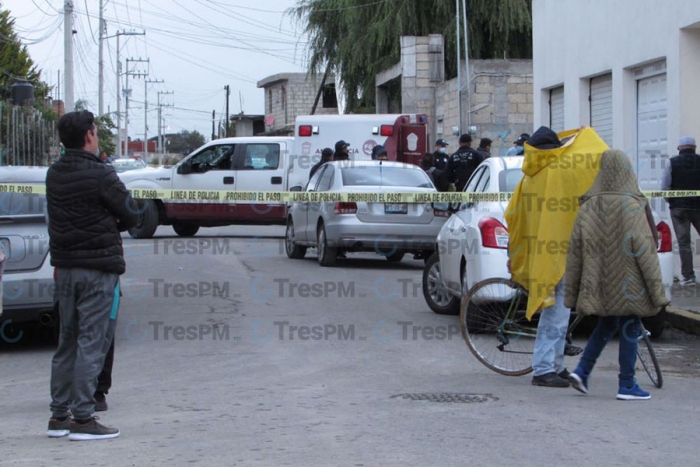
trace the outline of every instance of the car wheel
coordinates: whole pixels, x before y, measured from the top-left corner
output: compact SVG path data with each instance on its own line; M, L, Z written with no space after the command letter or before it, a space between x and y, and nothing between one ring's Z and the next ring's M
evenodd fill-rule
M438 254L433 254L428 260L423 272L422 284L423 294L426 301L431 310L437 314L444 315L459 315L460 311L460 299L449 293L444 285L440 269Z
M287 223L285 238L285 248L287 256L292 259L303 259L305 256L308 247L297 245L294 241L295 234L293 222L291 216Z
M138 224L130 229L128 231L131 237L138 239L151 238L157 229L159 220L158 209L155 200L145 200L137 199L136 202L138 206L139 218Z
M643 318L642 322L646 330L649 331L651 338L659 338L663 333L667 315L665 306L657 315L649 317Z
M337 258L337 248L332 248L328 246L327 238L324 224L321 224L318 229L317 236L317 258L320 265L325 267L328 266L334 266Z
M174 223L172 227L178 236L187 237L191 237L195 235L198 231L200 227L198 225L189 223L181 223L177 222L179 223Z
M390 255L386 256L386 258L389 262L396 263L400 262L403 258L405 254L404 252L395 252Z

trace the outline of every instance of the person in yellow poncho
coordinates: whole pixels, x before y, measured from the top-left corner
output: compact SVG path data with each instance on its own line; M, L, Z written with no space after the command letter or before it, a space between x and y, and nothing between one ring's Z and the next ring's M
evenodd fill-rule
M533 356L533 385L551 387L569 387L568 373L564 365L564 353L570 312L563 304L563 282L569 239L579 206L579 199L592 185L598 173L601 155L608 147L592 128L586 127L557 134L547 127L541 127L524 144L523 178L517 187L506 210L505 217L509 234L508 254L512 279L529 290L527 313L528 319L540 311L537 335Z

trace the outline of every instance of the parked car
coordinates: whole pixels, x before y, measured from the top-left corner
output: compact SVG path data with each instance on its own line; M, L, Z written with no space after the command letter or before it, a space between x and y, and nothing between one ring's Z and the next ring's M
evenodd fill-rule
M147 167L146 163L142 160L138 159L126 158L118 158L110 161L109 160L109 164L113 166L116 172L119 173L125 172L131 170L146 168Z
M320 266L333 266L339 252L375 251L394 263L400 261L406 253L413 253L418 258L428 258L434 250L436 237L447 218L447 212L437 214L429 203L370 202L358 200L357 202L321 202L301 201L293 203L287 216L286 251L289 258L300 259L304 257L308 248L316 248ZM306 193L323 192L332 198L333 192L350 192L362 197L362 193L393 192L433 192L437 191L426 173L416 165L385 161L337 161L324 164L309 181L305 189Z
M508 202L494 201L470 202L448 207L453 213L443 227L437 237L435 251L426 264L423 275L423 295L430 308L437 314L459 314L461 298L475 284L484 279L495 277L510 277L507 268L508 229L503 218ZM523 156L489 157L474 172L465 188L465 192L482 192L486 193L513 192L523 176L522 168ZM663 281L669 296L673 278L673 262L671 227L654 213L660 240L658 249ZM658 315L644 320L645 327L656 337L662 333L665 317L665 310ZM447 205L436 208L448 209Z
M3 294L2 314L0 320L2 332L0 338L8 338L7 326L30 321L38 321L46 325L56 325L56 319L53 313L53 298L54 286L53 269L50 264L48 228L47 224L45 195L14 192L2 192L0 196L0 248L5 256L4 269L2 280ZM45 182L47 167L0 167L0 179L4 183L43 185Z

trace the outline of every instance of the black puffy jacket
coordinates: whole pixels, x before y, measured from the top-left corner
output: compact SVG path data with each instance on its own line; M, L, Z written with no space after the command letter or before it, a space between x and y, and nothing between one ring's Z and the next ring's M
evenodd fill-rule
M137 225L138 219L138 207L112 167L104 163L95 155L84 150L70 149L48 169L46 183L49 224L51 263L53 267L68 268L84 268L119 274L125 273L125 263L120 232Z

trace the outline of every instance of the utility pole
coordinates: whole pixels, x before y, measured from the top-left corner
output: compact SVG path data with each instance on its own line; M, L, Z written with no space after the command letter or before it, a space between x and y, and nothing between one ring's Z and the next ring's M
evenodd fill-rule
M216 139L215 126L215 121L216 123L215 116L215 110L213 110L212 113L212 141Z
M467 133L471 132L471 81L470 72L469 49L468 33L467 12L467 5L466 0L462 0L463 8L463 23L464 33L465 53L466 83L465 87L467 88Z
M140 35L145 35L145 32L125 31L118 31L114 36L106 37L104 38L117 37L116 60L116 78L117 88L116 92L117 102L117 129L118 143L117 154L120 159L123 155L122 148L121 115L121 72L120 52L119 37L123 35L127 36Z
M458 117L458 126L460 134L464 133L462 123L462 102L461 95L462 91L461 60L461 48L460 25L460 0L456 0L456 39L457 61L457 77L458 81L457 88Z
M161 104L160 100L160 96L162 95L175 94L171 91L157 91L158 113L158 151L162 156L163 152L163 146L162 123L162 107L167 106L173 106L171 105Z
M147 162L148 156L148 96L148 84L159 83L163 83L163 80L151 80L145 79L144 106L144 158Z
M72 23L73 5L73 0L65 0L64 7L64 70L65 92L65 111L69 112L74 110L73 67L73 51L72 36L74 32Z
M128 82L129 76L140 77L144 77L148 76L148 71L144 72L133 72L129 70L129 63L149 63L150 58L145 60L138 58L140 59L126 59L126 88L124 89L125 95L125 137L127 148L126 152L128 157L128 146L129 142L128 133L129 105L129 98L132 90L128 87Z
M99 5L99 17L98 21L99 33L99 41L98 77L98 116L102 116L104 113L104 58L103 60L104 52L103 44L106 31L106 25L103 18L104 8L104 0L100 0Z
M226 92L226 121L224 131L224 137L228 137L229 115L229 105L230 87L229 85L225 85L224 88Z

